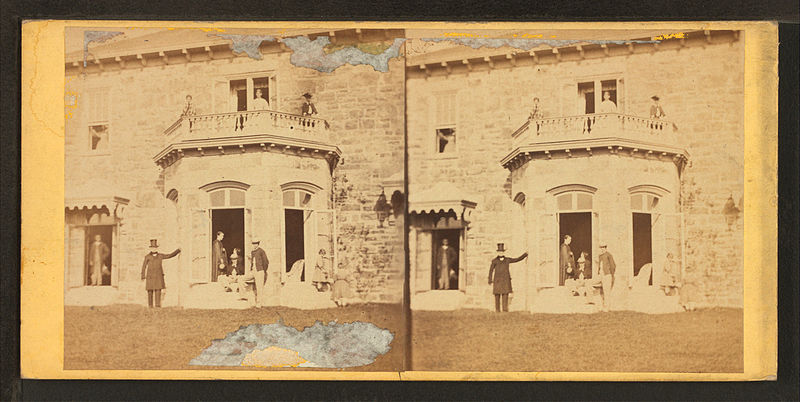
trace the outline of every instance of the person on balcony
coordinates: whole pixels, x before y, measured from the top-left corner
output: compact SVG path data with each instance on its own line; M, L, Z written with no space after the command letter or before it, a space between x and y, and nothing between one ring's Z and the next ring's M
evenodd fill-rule
M497 248L498 255L492 260L489 274L488 283L493 285L493 292L495 299L495 306L496 312L500 312L502 298L502 312L508 312L508 295L513 292L509 268L509 264L518 262L528 257L527 251L517 258L508 258L504 256L505 250L504 243L498 243Z
M617 106L611 99L611 94L606 90L603 94L603 100L600 104L598 109L598 113L617 113Z
M263 92L261 88L257 88L255 94L255 98L252 103L252 110L256 110L256 111L269 109L269 104L267 100L263 96Z
M665 114L659 102L659 97L655 95L651 97L652 103L650 109L650 119L661 119L665 117Z
M312 116L318 114L317 110L315 106L311 101L312 95L307 92L302 95L303 102L301 109L301 116Z
M543 115L539 101L540 101L538 97L534 97L533 100L533 104L531 112L529 116L529 119L542 119Z
M186 95L184 108L181 114L181 117L185 117L192 116L196 115L196 110L191 95Z

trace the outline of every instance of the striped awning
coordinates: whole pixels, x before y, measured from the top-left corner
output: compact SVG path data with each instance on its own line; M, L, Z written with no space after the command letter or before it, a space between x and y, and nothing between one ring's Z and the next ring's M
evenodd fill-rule
M474 197L465 193L453 184L448 182L443 182L418 192L409 191L409 213L414 214L439 214L453 212L460 218L476 207L477 203Z

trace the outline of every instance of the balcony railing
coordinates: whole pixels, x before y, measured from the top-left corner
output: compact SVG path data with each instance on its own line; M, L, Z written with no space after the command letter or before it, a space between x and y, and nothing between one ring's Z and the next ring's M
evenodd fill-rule
M531 119L527 121L512 134L514 146L553 142L571 141L600 138L617 138L669 145L677 145L677 128L672 122L615 113L605 113L540 119Z
M184 141L267 134L271 135L322 142L329 142L328 123L323 119L265 110L186 116L182 117L166 129L164 133L169 143L175 143Z

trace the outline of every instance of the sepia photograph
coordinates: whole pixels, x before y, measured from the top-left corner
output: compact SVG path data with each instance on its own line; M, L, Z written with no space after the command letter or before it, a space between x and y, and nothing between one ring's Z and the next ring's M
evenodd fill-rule
M58 21L26 24L23 66L34 91L25 93L23 182L28 184L23 203L22 348L23 371L40 378L193 379L576 380L754 380L774 377L776 356L775 293L777 278L774 244L776 133L764 122L773 115L775 28L764 23L538 23L456 24L418 23Z
M418 38L407 43L407 92L410 273L414 370L487 371L649 371L738 372L743 370L743 276L744 38L740 31L609 31L599 30L544 32L544 39L526 38L526 31L497 32L433 41Z
M403 364L404 180L403 64L397 30L272 30L128 29L69 28L66 32L65 85L65 162L64 369L182 369L190 366L318 367L397 371ZM343 65L341 50L360 48L369 56L361 65Z

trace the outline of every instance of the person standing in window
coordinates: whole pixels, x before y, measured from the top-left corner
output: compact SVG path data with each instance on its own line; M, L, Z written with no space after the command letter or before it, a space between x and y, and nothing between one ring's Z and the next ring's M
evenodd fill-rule
M438 153L447 153L455 151L455 134L454 129L437 129L436 134L437 132Z
M222 241L224 237L224 233L222 231L218 231L212 245L212 261L213 265L212 274L212 281L217 281L218 276L225 273L227 270L228 264L226 251Z
M455 275L455 271L456 263L458 258L457 253L453 248L449 247L449 243L448 239L442 239L441 246L437 251L435 259L438 289L445 290L450 288L450 277Z
M148 295L148 306L152 308L155 302L155 307L161 307L161 290L165 288L164 275L162 264L162 260L172 258L181 252L180 247L169 254L158 253L158 244L157 239L150 239L150 252L145 256L141 273L141 279L146 281L145 285Z
M91 280L91 285L95 286L102 285L102 277L104 269L107 270L106 261L110 253L109 248L102 240L102 235L94 235L94 242L90 245L89 261Z
M651 97L652 103L650 109L650 119L661 119L665 117L665 114L659 102L660 98L655 95Z
M611 96L610 92L606 91L603 94L603 100L599 106L598 113L617 113L617 105L611 100Z
M263 92L261 88L257 88L255 93L255 97L252 103L252 110L266 110L269 108L269 104L267 100L263 96Z
M607 250L607 245L603 242L600 246L600 255L598 259L598 264L597 273L601 280L602 301L603 305L603 311L608 311L609 298L614 286L615 276L614 278L616 265L613 256Z
M488 283L493 285L493 292L495 299L495 306L496 312L500 312L502 298L502 311L508 312L508 294L513 292L509 268L509 264L518 262L524 259L528 256L527 252L516 258L507 258L504 254L505 250L504 243L498 243L497 248L498 255L492 260L489 274Z
M311 101L312 95L307 92L302 95L303 103L301 108L301 112L302 116L312 116L318 114L317 110L315 106Z

